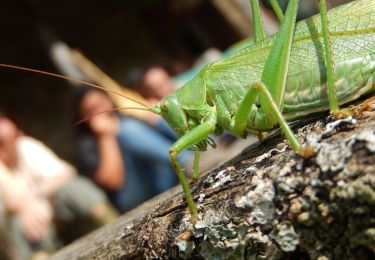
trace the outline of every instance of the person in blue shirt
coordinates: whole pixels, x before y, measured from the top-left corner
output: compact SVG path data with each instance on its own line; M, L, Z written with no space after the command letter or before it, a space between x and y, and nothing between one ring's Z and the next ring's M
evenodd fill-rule
M152 124L130 117L121 116L113 110L114 106L107 94L95 89L85 89L78 97L77 107L79 118L87 118L84 124L79 125L77 140L77 165L79 172L91 178L106 191L110 199L119 211L124 212L135 207L143 202L177 184L178 180L169 161L169 148L176 141L176 137L163 120L154 120ZM191 153L185 152L179 158L182 164L189 165L192 158Z

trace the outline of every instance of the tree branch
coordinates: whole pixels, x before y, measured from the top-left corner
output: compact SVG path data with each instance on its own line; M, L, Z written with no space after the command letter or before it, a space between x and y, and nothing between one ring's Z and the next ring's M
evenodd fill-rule
M350 119L336 121L326 127L332 119L325 117L310 123L305 122L297 131L297 137L301 140L307 139L315 148L315 156L310 159L303 159L293 151L278 133L245 149L241 154L204 176L192 189L200 211L198 223L193 227L189 221L190 217L179 187L164 194L121 217L117 222L96 231L57 252L53 259L79 258L86 259L175 258L184 257L188 258L201 257L208 259L244 258L249 259L339 259L370 259L375 257L375 111L365 112L354 120Z

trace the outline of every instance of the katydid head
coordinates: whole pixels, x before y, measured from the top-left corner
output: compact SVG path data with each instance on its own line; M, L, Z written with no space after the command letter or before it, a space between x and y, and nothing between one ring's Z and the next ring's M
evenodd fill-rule
M200 124L202 117L200 112L203 111L206 97L205 83L200 72L198 75L188 82L183 86L177 89L176 92L168 96L161 100L157 108L159 109L161 115L170 126L177 134L178 136L182 136Z
M181 107L175 95L169 95L160 101L159 105L156 107L159 111L160 114L163 118L176 133L179 137L183 135L189 130L188 115L185 110Z
M161 100L159 104L153 108L153 112L160 114L163 118L176 133L179 137L183 136L197 127L201 124L202 115L205 115L205 110L188 110L182 107L176 95L174 94L168 96ZM214 149L216 146L215 142L211 138L207 137L202 139L198 142L193 145L192 149L202 151L206 150L207 146L212 146Z

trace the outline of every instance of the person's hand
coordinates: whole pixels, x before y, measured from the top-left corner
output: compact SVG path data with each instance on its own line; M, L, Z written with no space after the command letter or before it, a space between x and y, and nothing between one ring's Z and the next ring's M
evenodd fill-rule
M104 113L92 117L89 122L89 125L94 134L98 135L99 136L113 136L117 134L119 126L119 122L118 118L114 115L112 114Z
M52 216L51 210L47 202L43 200L36 198L30 198L30 200L26 201L23 206L18 213L19 218L21 223L21 228L24 234L28 240L33 241L39 241L47 235Z

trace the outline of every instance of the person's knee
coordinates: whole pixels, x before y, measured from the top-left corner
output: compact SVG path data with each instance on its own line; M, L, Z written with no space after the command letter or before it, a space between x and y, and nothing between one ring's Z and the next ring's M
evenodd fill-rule
M108 203L105 193L90 180L86 178L81 176L77 176L68 182L59 190L54 199L54 205L57 217L63 219L61 220L70 221L78 217L86 217L91 215L93 211L99 211L94 209L100 205Z

